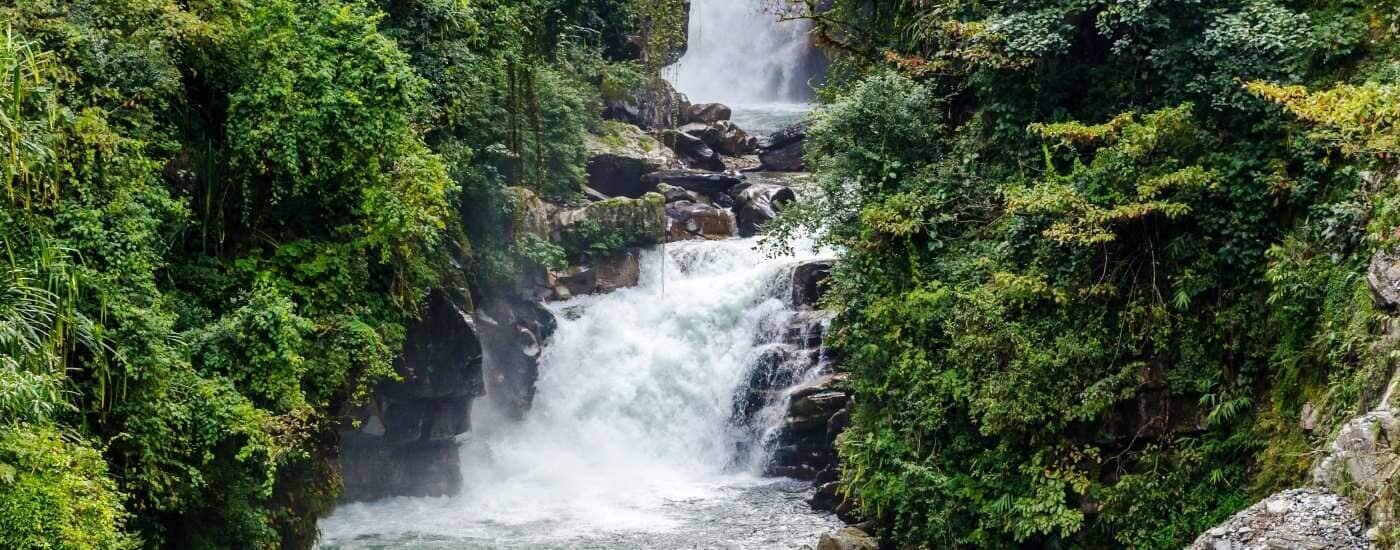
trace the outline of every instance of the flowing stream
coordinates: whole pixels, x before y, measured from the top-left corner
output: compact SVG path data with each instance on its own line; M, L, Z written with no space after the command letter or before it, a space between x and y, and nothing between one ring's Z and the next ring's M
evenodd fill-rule
M745 397L758 358L781 340L795 313L789 303L793 266L817 253L799 245L794 256L771 258L755 248L755 238L673 243L643 252L640 285L603 295L584 296L550 306L560 323L542 353L533 407L521 421L496 417L489 395L473 404L472 431L459 437L463 491L454 497L404 497L343 505L321 523L323 549L393 548L670 549L692 548L793 549L814 543L820 534L841 526L836 517L813 512L804 500L811 495L810 483L762 476L765 444L783 413L772 403L755 420L735 421L736 403ZM693 0L689 52L666 73L694 102L721 101L733 107L735 123L757 135L799 120L809 110L811 79L821 71L821 59L809 49L805 22L781 22L764 0Z
M488 402L475 406L473 428L462 441L463 494L438 498L399 498L343 506L321 523L324 548L798 548L839 525L835 517L812 512L803 500L811 493L806 482L761 477L762 454L742 452L752 435L732 423L734 404L764 343L776 342L793 314L787 299L793 265L816 254L809 250L774 259L755 249L754 238L674 243L644 253L642 282L636 287L554 304L559 326L544 351L533 409L520 423L490 417Z

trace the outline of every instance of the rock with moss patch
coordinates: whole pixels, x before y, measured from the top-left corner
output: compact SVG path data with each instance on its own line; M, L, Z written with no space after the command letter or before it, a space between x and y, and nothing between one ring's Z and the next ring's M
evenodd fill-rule
M650 190L642 181L642 176L662 170L681 168L680 161L673 152L659 141L636 126L616 121L605 121L601 135L588 134L585 138L588 155L587 166L588 186L606 196L638 198Z
M667 226L664 196L650 191L638 199L619 197L592 203L581 208L560 211L554 215L554 235L556 242L561 233L576 224L588 222L594 223L603 231L619 237L619 241L625 246L647 246L664 242Z

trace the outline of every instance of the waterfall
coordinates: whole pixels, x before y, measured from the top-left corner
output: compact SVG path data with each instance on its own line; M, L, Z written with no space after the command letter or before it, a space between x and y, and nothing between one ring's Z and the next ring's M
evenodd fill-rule
M441 542L444 547L613 548L679 548L723 544L727 547L796 548L832 526L831 517L814 515L801 500L803 485L760 477L762 462L745 448L754 438L751 428L735 422L736 400L742 398L758 356L781 338L794 314L789 301L793 265L817 254L799 245L796 257L771 258L755 248L756 239L673 243L645 252L640 285L603 295L585 296L553 305L559 325L542 354L533 408L519 423L495 417L482 406L462 444L463 494L445 498L401 498L343 506L322 523L327 548Z
M687 51L681 59L667 71L675 87L695 102L721 102L737 108L776 104L799 104L809 102L813 97L813 81L819 79L824 68L824 58L810 44L810 22L803 20L780 21L780 15L789 8L780 0L692 0Z

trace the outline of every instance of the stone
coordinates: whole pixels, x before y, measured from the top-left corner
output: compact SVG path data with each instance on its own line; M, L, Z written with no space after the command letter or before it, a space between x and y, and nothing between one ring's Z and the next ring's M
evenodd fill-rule
M743 177L724 173L689 170L675 170L651 173L643 177L643 182L654 186L662 183L700 193L713 200L724 196L732 201L732 198L725 196L728 191L744 181Z
M595 223L606 232L619 235L630 246L644 246L661 243L665 240L667 225L664 197L654 192L650 192L639 198L616 197L592 203L580 208L556 212L552 221L551 240L557 242L564 231L574 224L589 222Z
M687 238L700 238L714 240L730 238L737 233L737 226L734 215L730 210L716 207L709 204L699 204L685 200L667 204L666 211L673 227L678 226ZM682 234L672 229L670 235Z
M1376 306L1381 309L1393 312L1400 311L1400 255L1388 248L1381 248L1375 252L1367 270L1367 282Z
M879 546L877 541L867 533L853 527L845 527L834 533L823 534L817 545L816 550L878 550Z
M724 104L716 103L701 103L699 104L693 104L684 109L682 120L683 123L689 123L712 124L722 121L729 121L732 115L732 109Z
M686 201L698 204L710 204L711 200L706 196L697 192L664 183L660 183L655 186L657 192L661 194L668 205L673 203Z
M640 278L640 257L636 249L629 249L602 258L591 260L585 265L575 266L555 275L555 283L551 286L556 289L563 288L565 292L556 292L556 299L565 300L575 296L606 293L636 285Z
M686 168L716 171L724 171L726 167L720 154L709 146L702 138L679 130L666 129L661 131L659 135L660 141L670 147L676 154Z
M804 262L794 267L791 279L791 303L794 308L803 308L810 309L816 307L825 293L826 285L830 275L832 264L829 260L813 260Z
M404 346L393 365L401 380L378 384L369 403L343 414L360 422L357 429L353 426L342 429L339 462L346 500L370 500L392 496L447 495L459 489L461 481L455 437L470 430L470 410L473 400L484 392L483 347L475 322L468 312L471 308L468 298L453 291L435 290L429 295L422 319L408 326Z
M785 128L758 140L759 156L764 170L779 172L795 172L805 170L805 164L803 158L803 144L808 125L803 122Z
M622 197L639 198L650 190L650 186L644 185L641 179L643 175L657 171L681 168L681 162L674 152L636 126L616 121L604 121L601 135L586 134L587 165L588 187L608 197Z
M523 187L512 186L505 189L505 194L512 204L513 215L511 229L512 238L518 241L528 235L532 235L543 240L549 240L551 232L552 221L556 208L546 203L532 191Z
M731 188L728 193L735 201L740 236L748 237L755 235L763 225L772 220L783 207L795 201L797 197L791 188L771 183L744 183Z
M1216 549L1249 550L1299 549L1313 550L1334 549L1358 550L1370 547L1364 536L1363 524L1346 500L1334 493L1321 489L1292 489L1277 493L1236 514L1224 522L1200 535L1189 547L1193 550L1212 550Z
M545 343L555 330L557 323L552 312L540 303L506 295L485 298L473 316L480 333L485 358L483 371L486 394L490 397L485 401L507 418L520 419L531 406L538 372L538 362Z
M726 160L726 166L730 171L739 172L750 172L757 171L762 169L762 162L760 158L757 154L745 154L731 157Z
M680 93L666 80L658 77L646 81L637 89L625 93L623 97L606 100L602 115L604 119L628 123L646 130L654 130L675 125L683 119L685 109L691 105L685 95Z

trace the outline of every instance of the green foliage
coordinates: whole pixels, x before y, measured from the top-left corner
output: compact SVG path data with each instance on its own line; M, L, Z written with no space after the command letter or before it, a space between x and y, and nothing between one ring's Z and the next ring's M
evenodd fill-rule
M127 515L113 481L108 475L101 453L84 442L72 442L51 428L22 424L0 426L0 546L7 548L43 548L74 550L135 548L134 541L122 532L122 524Z
M602 93L628 85L636 70L603 58L631 26L615 0L333 2L318 0L251 2L124 0L79 3L39 0L0 6L6 26L0 51L0 180L0 420L0 546L77 548L144 547L213 548L308 548L316 538L315 520L334 504L339 486L334 463L338 416L394 374L391 363L424 299L435 288L487 285L494 265L515 266L521 253L552 263L559 249L515 250L505 237L512 211L504 187L525 184L555 198L575 195L583 175L583 128L595 126Z
M1393 346L1380 337L1363 270L1376 246L1390 241L1396 223L1390 178L1359 179L1392 132L1386 84L1354 84L1318 94L1288 85L1334 88L1337 78L1363 77L1385 82L1383 66L1394 57L1385 8L1359 3L1210 2L1182 4L1078 3L838 2L807 12L836 61L805 146L818 193L780 216L780 230L814 229L825 241L845 248L827 300L840 311L830 334L856 395L851 427L841 444L842 486L899 546L1181 548L1204 529L1270 491L1299 484L1330 426L1374 404L1388 374ZM1297 427L1304 402L1315 406L1321 427L1309 435ZM1262 95L1316 126L1306 132Z

